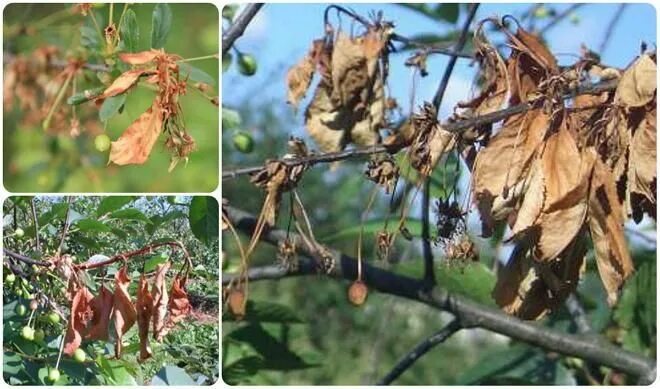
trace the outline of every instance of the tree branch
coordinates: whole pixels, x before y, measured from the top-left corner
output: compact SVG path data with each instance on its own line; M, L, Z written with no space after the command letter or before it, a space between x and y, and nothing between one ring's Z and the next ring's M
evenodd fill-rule
M3 252L5 255L25 263L30 265L45 266L47 267L52 265L50 262L37 260L15 252L6 248L3 248Z
M453 313L464 327L480 327L538 347L564 355L573 356L614 368L622 372L640 377L640 382L648 385L655 380L656 365L655 361L609 344L561 332L542 326L535 322L524 321L506 314L499 310L476 303L462 296L453 294L438 286L430 290L420 280L397 274L371 265L365 261L362 267L363 280L369 288L388 294L423 303L434 308ZM309 264L302 261L297 270L276 270L273 266L266 269L248 269L247 278L252 281L260 279L274 279L309 274L317 274L315 260L308 260ZM334 250L330 250L336 265L327 276L352 281L357 277L357 263L355 259ZM249 235L253 233L257 218L247 212L228 206L222 209L234 226ZM262 233L261 240L275 245L288 237L286 231L270 228ZM289 233L288 238L295 244L301 254L313 259L315 255L306 248L299 234ZM226 285L239 275L233 274L223 274L222 283Z
M263 5L263 3L253 3L247 5L231 26L223 33L222 44L222 53L223 55L227 53L237 39L242 36L246 28Z
M443 328L420 343L400 360L394 368L382 379L378 383L378 385L389 385L416 362L420 358L428 352L435 346L442 343L454 334L463 328L459 320L454 319Z
M602 56L610 40L614 30L622 15L624 10L628 4L622 2L619 6L616 12L608 25L603 39L599 47L598 54Z
M376 145L367 147L313 155L301 158L295 158L281 159L280 161L290 166L302 164L314 165L320 163L325 163L361 157L392 151L383 145ZM452 132L460 132L473 127L488 124L495 123L517 114L523 113L533 108L533 104L528 102L480 116L453 122L447 122L442 125L443 129ZM609 80L600 83L588 85L582 85L570 91L562 97L566 99L572 98L579 95L588 94L597 94L615 90L619 80ZM222 180L232 179L242 175L251 174L257 172L263 168L263 166L254 166L250 167L244 167L231 170L223 170L222 175Z

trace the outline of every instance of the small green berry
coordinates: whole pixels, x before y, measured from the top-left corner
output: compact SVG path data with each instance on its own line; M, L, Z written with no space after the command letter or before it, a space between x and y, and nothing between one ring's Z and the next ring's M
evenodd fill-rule
M536 8L534 12L534 16L539 19L542 19L548 17L550 12L549 11L545 6L540 6Z
M6 276L5 281L8 284L13 284L16 278L15 274L11 273L10 273Z
M42 342L45 337L45 332L42 330L44 329L37 329L34 333L34 340L38 342Z
M32 328L28 326L24 326L21 331L21 336L25 339L31 341L35 339L35 330Z
M60 317L57 313L53 312L50 312L46 317L48 322L49 322L52 324L58 324L60 321Z
M49 371L48 378L51 382L54 382L60 379L60 373L58 369L57 369L54 368Z
M238 64L239 72L244 75L251 76L255 74L257 70L257 64L256 60L252 55L248 54L243 54L241 53L238 58Z
M110 147L111 145L111 141L107 134L101 134L97 136L96 136L94 140L95 147L99 152L103 152L107 151Z
M241 152L246 154L252 152L254 148L254 142L252 138L248 133L243 131L239 131L234 134L233 139L233 143L236 149Z
M24 230L20 228L17 228L14 233L14 235L18 238L22 238L24 235Z
M86 354L83 349L78 348L74 353L73 357L76 362L83 363L86 359Z
M26 314L27 310L27 308L22 304L18 304L15 308L15 313L20 316L24 316Z

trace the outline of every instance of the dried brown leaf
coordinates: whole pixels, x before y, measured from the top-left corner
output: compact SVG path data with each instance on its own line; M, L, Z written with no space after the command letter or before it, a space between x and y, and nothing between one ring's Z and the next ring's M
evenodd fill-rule
M138 331L140 342L140 351L139 360L143 361L149 358L152 354L149 344L148 333L153 313L154 303L153 298L149 290L145 276L141 275L139 282L137 293L136 309L137 313Z
M287 84L288 88L287 101L290 104L296 109L299 102L305 95L311 83L319 57L323 48L323 39L313 41L308 53L304 56L302 60L290 68L287 74Z
M657 73L656 64L652 58L647 54L643 54L624 72L617 86L615 97L615 102L630 107L640 107L649 103L653 98L655 94L657 86Z
M121 94L125 92L134 85L135 85L141 76L145 74L149 74L151 72L143 69L132 69L134 70L129 70L123 73L116 79L113 82L101 95L99 95L97 99L104 99Z
M128 287L130 283L127 273L127 268L123 267L115 274L115 289L113 298L114 312L113 314L115 323L116 341L115 354L117 358L121 358L122 342L122 336L134 325L137 318L137 313L134 305L128 292Z
M163 124L163 114L160 103L156 98L150 108L146 111L135 121L127 128L117 141L111 142L110 161L118 165L135 164L142 164L146 161L162 130Z
M171 265L171 261L168 261L163 264L157 266L154 284L152 288L152 293L154 305L153 312L153 338L160 342L162 340L162 336L165 326L165 318L167 314L169 300L165 280L166 275Z
M104 285L102 285L97 296L92 299L89 304L93 313L93 314L88 332L84 336L85 340L107 340L109 327L110 317L113 306L113 293L108 290Z
M93 314L90 306L90 302L93 298L93 297L86 287L79 287L73 294L73 296L70 311L70 317L68 323L64 341L63 353L70 356L79 348L83 338L83 336L86 332L87 325Z
M630 211L634 219L639 223L644 212L655 219L656 215L657 183L657 165L656 144L657 140L656 125L656 107L654 103L653 106L645 115L644 119L640 122L633 135L629 150L629 161L627 174L627 178L629 195L628 199Z
M633 273L633 263L626 244L623 226L624 221L622 207L618 199L613 177L608 167L598 159L594 166L589 201L588 223L590 228L599 273L608 296L608 303L611 305L615 304L618 298L618 292L624 281Z
M134 53L119 53L118 56L120 60L128 64L133 65L143 65L153 61L158 55L165 54L159 50L150 50Z
M169 307L170 316L168 321L170 325L177 323L184 319L191 309L187 293L185 289L186 278L177 275L174 280L171 289Z

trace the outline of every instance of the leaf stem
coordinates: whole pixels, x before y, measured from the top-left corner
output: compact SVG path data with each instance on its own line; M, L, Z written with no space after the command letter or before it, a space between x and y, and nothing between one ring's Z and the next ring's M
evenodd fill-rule
M213 54L204 56L188 58L183 59L176 61L180 63L183 62L191 62L200 60L211 59L217 59L219 58L219 54L215 53L217 54Z
M60 88L52 105L47 115L42 124L42 129L47 130L50 126L50 122L55 111L60 104L63 98L67 88L73 77L75 71L67 70L68 74L64 82Z

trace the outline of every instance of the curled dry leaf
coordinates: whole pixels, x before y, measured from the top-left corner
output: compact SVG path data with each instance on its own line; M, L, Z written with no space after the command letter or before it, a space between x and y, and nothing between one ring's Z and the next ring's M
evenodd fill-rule
M387 108L384 86L386 76L380 62L386 51L390 28L387 24L377 27L370 27L364 35L352 38L342 32L338 32L335 45L326 45L318 56L321 67L321 79L317 87L313 98L305 113L305 124L311 136L323 152L330 152L342 150L349 143L366 146L380 142L379 130L385 126L385 115Z
M629 163L627 172L628 192L627 206L628 212L636 222L640 222L644 212L655 219L656 215L657 183L657 153L656 149L657 135L656 125L657 121L656 108L655 101L652 101L652 107L646 113L636 129L632 138L629 150Z
M134 53L119 53L118 56L121 61L131 65L143 65L154 61L156 57L160 55L164 55L164 52L161 50L150 50Z
M608 295L608 303L611 305L615 304L618 298L618 292L624 281L633 273L633 264L626 244L623 226L623 211L617 195L612 175L608 167L599 160L597 160L594 167L589 200L589 211L588 222L594 246L596 260L600 276Z
M443 129L437 121L437 112L434 106L429 103L425 103L420 113L413 115L412 122L413 130L415 135L410 150L410 164L423 175L428 176L437 163L443 155L453 149L456 143L456 135Z
M93 314L88 332L84 336L85 340L107 340L109 327L110 317L113 306L113 295L103 284L99 290L99 294L92 299L89 304L93 313Z
M110 161L118 165L135 164L143 164L147 159L162 130L163 124L163 114L161 105L159 99L155 99L151 107L145 112L125 130L118 140L111 143Z
M118 95L126 92L130 88L135 85L141 76L150 74L152 72L142 69L133 69L123 73L116 79L113 82L101 95L99 95L97 99L103 99Z
M157 266L154 284L152 289L153 303L153 338L160 342L162 339L163 332L165 328L165 318L167 314L169 300L165 280L166 275L171 265L170 260Z
M368 179L374 182L378 185L384 188L387 194L391 193L394 189L399 176L399 169L394 159L389 155L384 155L376 157L368 162L367 170L365 174Z
M263 169L255 173L251 177L251 182L263 189L266 193L266 197L261 212L265 221L269 225L274 225L279 207L282 193L293 189L302 176L303 172L307 169L307 164L288 165L281 161L273 160L275 161L267 161Z
M137 313L134 305L128 292L128 287L130 283L127 273L127 268L123 267L115 274L115 289L113 298L114 306L114 312L113 314L115 323L116 341L115 353L117 358L121 358L122 342L122 336L134 325L137 318Z
M323 39L313 41L308 53L304 56L302 60L292 67L289 70L287 74L287 83L288 89L287 102L297 109L298 104L305 95L311 83L315 70L317 64L323 49Z
M177 275L173 281L170 293L169 310L170 314L167 325L172 326L184 319L191 309L187 293L185 289L186 278L179 275Z
M138 331L140 342L140 351L139 360L143 361L149 358L152 354L149 344L148 333L153 314L154 302L153 298L149 290L145 276L141 275L139 282L137 293L136 309L137 313Z
M628 107L640 107L649 103L655 95L657 84L657 71L655 61L647 54L643 54L624 72L617 86L615 97L615 102Z
M86 287L78 287L73 293L73 297L70 310L71 311L65 336L64 341L63 353L70 356L79 348L86 330L88 323L92 317L93 313L90 303L93 297Z

